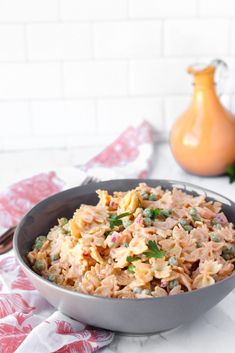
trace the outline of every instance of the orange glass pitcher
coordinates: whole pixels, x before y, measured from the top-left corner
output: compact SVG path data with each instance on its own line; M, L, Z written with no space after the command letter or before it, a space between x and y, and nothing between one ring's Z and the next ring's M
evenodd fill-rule
M193 174L205 176L210 176L219 175L224 173L228 164L235 162L235 117L227 110L222 105L216 92L214 78L217 67L226 66L226 64L220 60L215 60L206 66L195 65L188 68L188 72L194 76L194 90L192 100L189 107L176 121L171 130L170 139L171 148L177 162L187 171Z

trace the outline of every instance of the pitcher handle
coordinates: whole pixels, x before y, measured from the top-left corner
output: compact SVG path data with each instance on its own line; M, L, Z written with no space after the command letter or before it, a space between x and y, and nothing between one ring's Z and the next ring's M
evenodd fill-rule
M214 59L211 63L215 68L215 80L216 90L219 97L220 97L224 94L226 83L226 81L228 77L228 70L229 72L228 66L226 62L220 59Z

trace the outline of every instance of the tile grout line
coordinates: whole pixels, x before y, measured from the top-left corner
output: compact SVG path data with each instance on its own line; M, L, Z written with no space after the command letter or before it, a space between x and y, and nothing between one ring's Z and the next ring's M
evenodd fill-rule
M61 89L61 97L62 99L59 98L59 100L65 99L65 78L64 67L64 63L62 60L60 63L60 73Z
M165 28L166 24L164 18L161 22L161 55L163 59L165 56L165 39L166 35L165 34L166 30Z
M151 57L110 57L112 58L104 57L92 57L72 59L27 59L27 63L42 65L48 64L59 63L62 61L68 63L86 63L90 64L96 62L113 63L117 63L124 62L127 60L138 62L154 62L169 61L167 62L176 61L182 61L184 62L189 59L196 56L218 56L218 55L227 57L234 60L235 56L232 54L227 55L227 49L226 52L214 52L203 54L204 53L196 54L190 54L190 53L182 55L183 54L168 54L164 56L159 55ZM21 59L19 60L0 60L0 65L24 65L26 62Z
M232 38L233 40L233 36L234 20L232 19L229 20L228 29L228 47L229 45L228 50L228 57L231 56L231 57L233 56L232 53L233 49L232 46L233 42Z
M131 60L127 60L127 98L132 98L131 88L132 86L132 82L131 67Z
M96 60L97 62L97 58L95 56L95 33L94 22L90 22L90 35L91 51L91 60Z
M203 18L203 16L201 16L201 0L196 0L196 15L198 18L199 19Z
M0 26L3 25L21 25L26 23L30 25L46 25L50 24L55 25L61 22L65 24L78 24L89 23L93 22L97 23L130 22L149 22L160 21L166 19L169 21L186 21L199 20L197 21L206 20L212 20L210 21L219 20L225 20L230 19L234 17L232 14L227 16L223 15L212 15L214 16L196 14L187 16L170 16L148 17L134 17L112 18L96 19L92 18L72 20L66 19L60 19L61 14L58 14L58 18L56 20L34 21L17 21L13 22L13 21L0 22Z
M58 19L58 23L63 23L64 21L62 19L62 15L61 17L62 11L61 0L57 0L57 5Z
M24 39L24 47L25 61L27 64L30 60L29 59L29 45L28 41L27 28L27 23L24 23L23 27ZM0 63L1 65L1 61Z
M30 127L31 136L34 136L34 130L33 125L34 127L33 115L33 111L32 102L29 98L28 102L29 118L30 116L29 129Z

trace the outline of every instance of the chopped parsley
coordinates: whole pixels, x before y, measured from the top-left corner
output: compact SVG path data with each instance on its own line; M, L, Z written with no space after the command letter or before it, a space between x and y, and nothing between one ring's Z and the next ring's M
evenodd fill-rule
M127 271L130 273L134 273L135 265L134 267L134 263L133 265L132 262L139 260L139 258L135 256L127 256L126 261L131 263L127 268Z
M112 231L105 231L104 234L105 239L111 232Z
M110 228L112 229L116 226L124 225L123 224L121 218L131 215L133 213L127 212L117 215L112 215L109 220L110 224Z
M133 257L131 256L127 256L126 261L129 262L133 262L139 260L139 258L134 256Z
M130 273L134 273L135 266L132 264L128 266L127 271Z
M172 210L170 209L163 209L155 208L157 209L153 209L153 214L154 218L159 217L157 216L161 216L165 218L169 217L172 213Z
M235 164L229 164L226 169L226 174L227 174L229 178L229 182L232 183L235 181Z
M147 244L149 251L144 253L145 254L147 258L160 258L164 257L165 253L165 252L160 250L157 245L155 241L150 240Z

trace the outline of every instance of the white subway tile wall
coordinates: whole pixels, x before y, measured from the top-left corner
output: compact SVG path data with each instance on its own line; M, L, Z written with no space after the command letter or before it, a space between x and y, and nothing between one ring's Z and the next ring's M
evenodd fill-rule
M8 150L36 148L63 148L84 145L104 144L111 140L127 126L138 123L144 119L150 122L165 138L177 116L187 108L192 91L191 78L186 72L187 66L197 61L208 61L214 58L224 59L230 67L227 82L223 90L227 94L223 100L231 110L235 112L235 0L229 0L48 0L0 0L0 151Z

